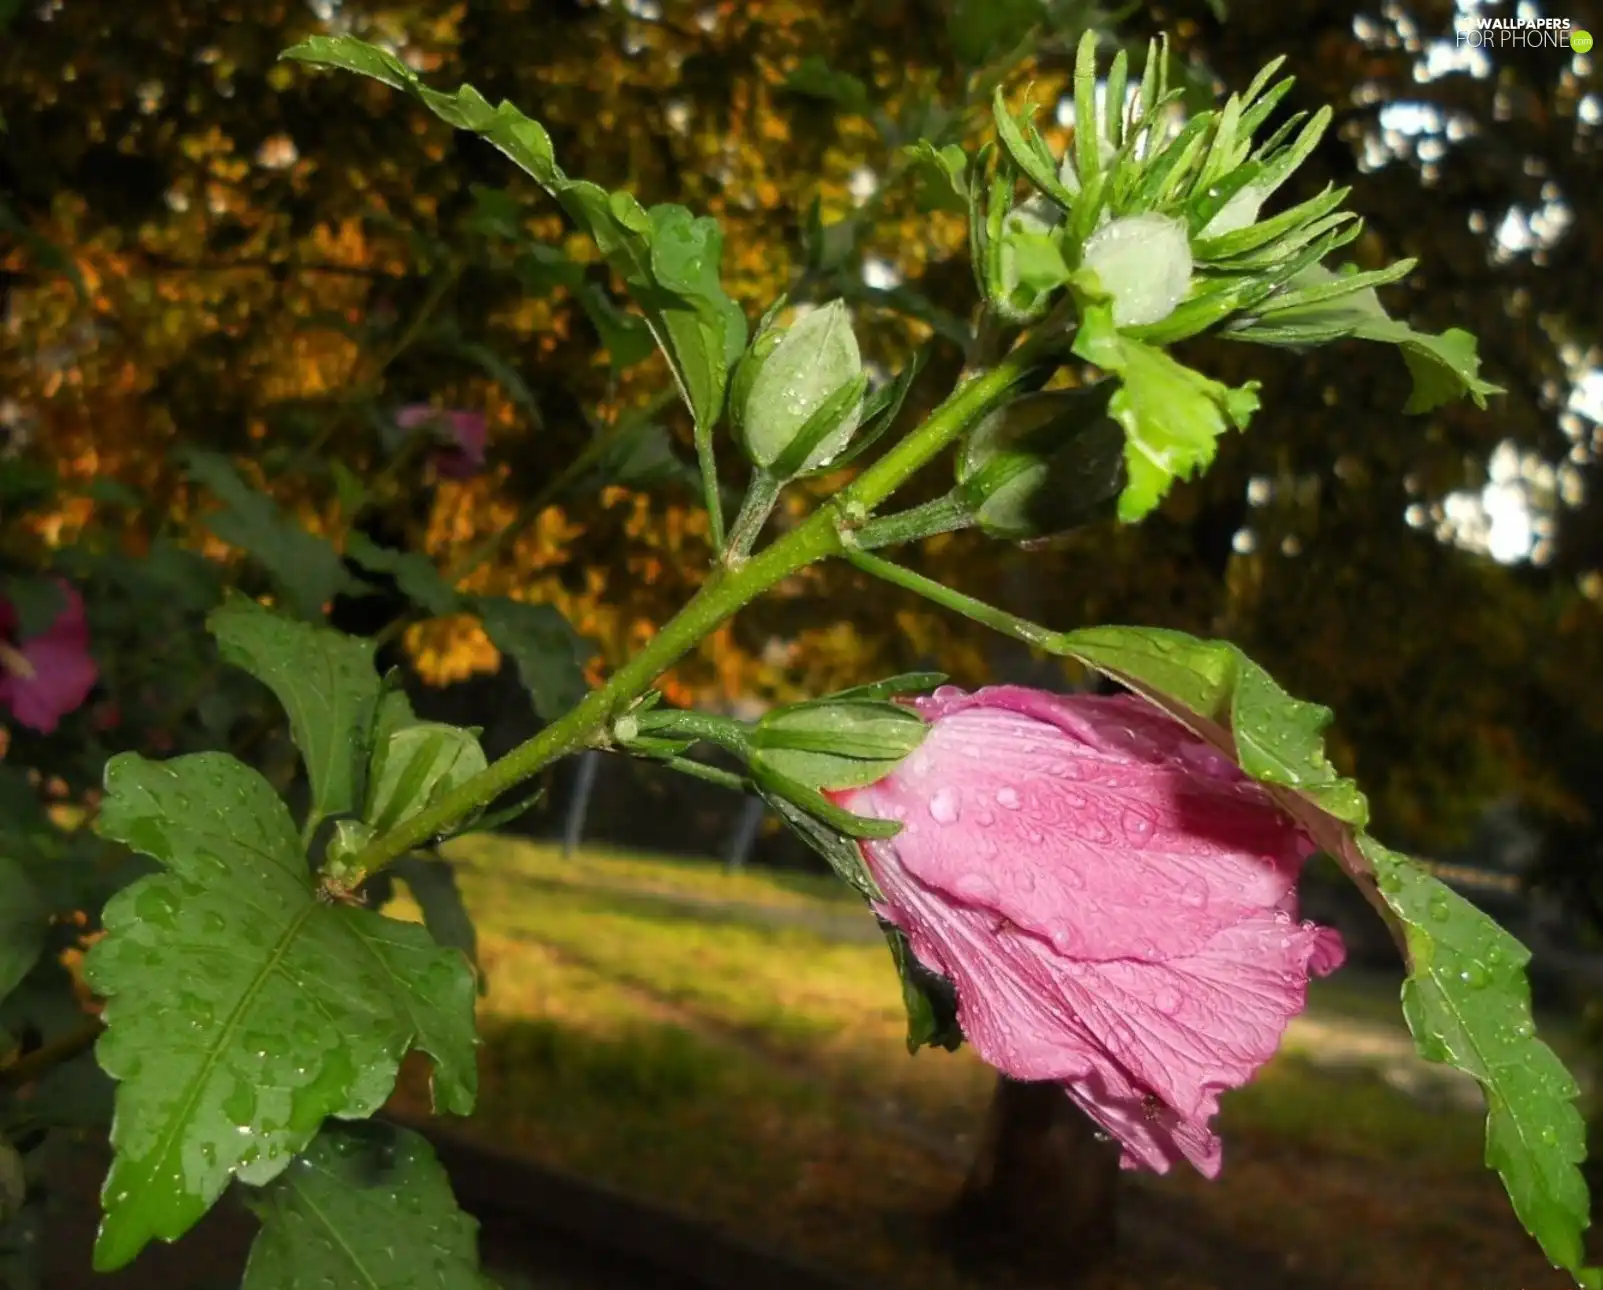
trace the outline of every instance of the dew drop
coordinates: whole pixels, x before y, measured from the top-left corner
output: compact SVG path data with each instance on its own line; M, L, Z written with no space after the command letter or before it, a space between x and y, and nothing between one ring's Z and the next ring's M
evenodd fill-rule
M1163 988L1153 997L1153 1004L1161 1012L1167 1015L1173 1015L1179 1010L1182 1001L1179 992L1171 988Z
M957 893L966 898L981 902L993 899L996 894L995 884L985 875L977 873L967 873L958 878L954 885Z
M1484 967L1477 963L1471 963L1460 974L1460 979L1468 986L1475 989L1483 988L1488 984L1489 975Z
M1428 907L1430 918L1437 922L1447 922L1451 916L1451 910L1446 897L1439 893L1431 897Z
M943 788L935 793L928 803L929 814L938 824L953 824L959 819L960 811L956 793L952 790Z
M1004 787L996 791L995 799L999 805L1009 810L1019 810L1022 802L1016 790L1011 787Z

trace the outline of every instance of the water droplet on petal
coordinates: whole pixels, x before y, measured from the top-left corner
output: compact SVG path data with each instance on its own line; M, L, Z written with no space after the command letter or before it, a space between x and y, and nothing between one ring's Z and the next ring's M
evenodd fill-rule
M1182 1000L1178 991L1167 987L1159 990L1153 999L1153 1005L1160 1011L1168 1015L1173 1015L1179 1010Z
M943 824L954 824L959 818L960 810L956 793L950 789L943 788L935 793L928 805L929 814L937 822Z
M954 884L957 895L980 902L992 900L996 894L995 884L985 875L977 873L967 873L960 876Z
M996 791L995 798L1000 806L1010 810L1019 810L1021 805L1021 800L1017 791L1010 787L1004 787Z

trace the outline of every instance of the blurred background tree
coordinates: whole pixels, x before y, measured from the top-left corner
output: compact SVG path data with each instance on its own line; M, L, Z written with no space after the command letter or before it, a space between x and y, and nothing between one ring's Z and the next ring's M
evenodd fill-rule
M530 505L598 430L662 389L665 372L559 215L494 153L385 90L274 61L287 43L332 26L392 41L433 81L512 98L550 126L559 154L590 178L717 215L726 228L725 278L753 315L788 287L796 298L851 297L866 351L888 373L928 339L935 352L912 402L926 407L953 373L970 292L958 217L920 209L901 146L937 131L974 138L989 76L1023 38L1032 55L1009 83L1038 102L1060 144L1069 115L1057 109L1073 32L1094 23L1133 43L1166 28L1200 98L1282 50L1299 82L1287 106L1338 105L1337 124L1298 182L1351 184L1368 227L1355 252L1366 265L1419 254L1423 265L1387 302L1425 327L1469 326L1505 396L1485 415L1466 405L1405 417L1406 375L1389 350L1353 343L1303 356L1217 343L1198 360L1226 379L1263 378L1266 409L1202 483L1179 489L1155 521L1128 532L1101 525L1025 562L969 535L927 542L922 564L1058 626L1122 619L1232 635L1296 690L1338 711L1337 756L1370 786L1386 833L1416 848L1460 841L1488 798L1510 795L1575 822L1586 806L1531 718L1545 709L1598 712L1603 546L1595 488L1603 382L1597 368L1596 237L1575 208L1596 179L1598 106L1590 58L1542 49L1493 55L1455 42L1453 4L1388 5L1368 16L1334 4L1155 6L1124 21L1081 3L705 3L195 4L161 0L136 7L47 3L16 12L0 60L0 183L7 227L4 415L12 441L77 481L118 479L143 499L115 522L135 545L160 532L194 538L205 503L169 451L180 442L229 453L337 542L356 520L365 532L450 565L489 533L503 540L469 585L557 604L614 665L683 599L703 563L704 525L682 483L687 429L676 406L595 510ZM679 695L785 697L932 660L966 684L984 681L995 661L979 634L834 568L811 579L841 612L826 626L810 620L811 595L776 600L720 634L675 676ZM394 466L386 431L398 406L430 401L487 415L491 469L478 479L423 489L416 457ZM495 667L496 651L470 619L450 618L412 629L408 644L429 677L443 682ZM78 497L37 540L59 541L109 503ZM397 486L357 495L386 460Z

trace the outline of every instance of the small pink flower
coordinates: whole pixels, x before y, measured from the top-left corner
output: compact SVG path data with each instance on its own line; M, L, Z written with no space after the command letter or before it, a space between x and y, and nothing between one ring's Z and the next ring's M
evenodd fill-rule
M17 637L17 613L12 603L0 599L0 705L7 707L17 723L45 734L54 732L61 717L82 705L98 679L98 670L89 650L89 634L82 600L75 588L60 582L64 602L54 621L40 634L21 638Z
M904 823L897 837L861 844L866 862L886 899L878 912L906 933L919 960L956 986L962 1030L984 1059L1016 1080L1055 1081L1124 1148L1123 1165L1165 1171L1182 1157L1210 1178L1221 1169L1221 1145L1210 1124L1224 1090L1242 1085L1275 1053L1290 1018L1305 1009L1308 976L1333 971L1345 957L1338 933L1297 919L1296 878L1315 845L1258 785L1175 721L1134 697L1062 696L1004 685L967 694L950 686L914 703L932 725L924 744L891 775L866 788L831 795L855 813Z
M427 404L412 404L400 409L395 416L396 425L402 430L429 429L441 440L441 445L431 456L436 470L442 477L454 480L470 479L484 469L486 462L487 423L483 414L462 410L441 410Z

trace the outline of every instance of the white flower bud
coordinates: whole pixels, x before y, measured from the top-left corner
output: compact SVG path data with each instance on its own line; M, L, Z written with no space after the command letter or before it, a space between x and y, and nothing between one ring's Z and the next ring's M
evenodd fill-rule
M1153 212L1114 220L1093 234L1084 245L1082 265L1093 270L1112 299L1113 322L1118 328L1145 325L1164 320L1189 293L1193 265L1186 225L1182 220Z

